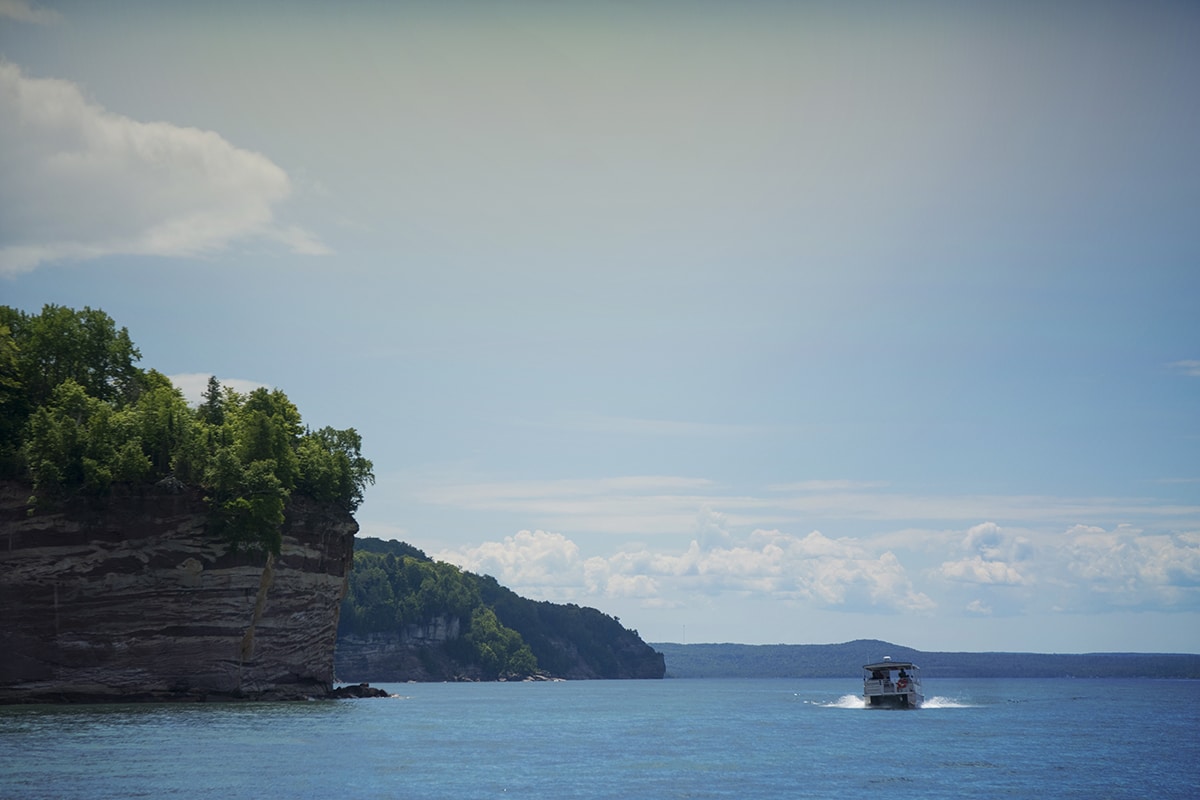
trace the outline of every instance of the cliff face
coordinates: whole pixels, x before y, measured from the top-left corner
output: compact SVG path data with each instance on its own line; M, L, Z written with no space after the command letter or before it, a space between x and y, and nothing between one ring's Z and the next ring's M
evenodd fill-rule
M461 624L457 618L442 616L423 626L409 625L400 633L344 634L338 638L335 664L339 680L377 682L480 680L479 669L458 662L449 655L443 645L459 636ZM600 660L582 655L574 641L564 638L534 640L533 645L544 674L563 679L657 679L665 675L664 657L631 632L624 631Z
M335 654L335 671L340 680L352 682L384 682L474 680L479 678L478 671L473 671L450 658L441 645L458 637L461 630L461 622L458 617L439 616L426 625L407 625L400 633L378 633L362 635L347 634L338 638Z
M351 516L294 496L287 508L280 556L229 554L225 545L205 531L207 509L196 489L161 487L115 494L100 501L75 499L52 511L27 515L28 485L2 481L0 493L0 703L149 699L294 698L325 695L332 685L338 614L351 562L356 524Z
M626 632L612 642L610 651L599 658L594 654L590 657L581 652L577 642L563 638L545 639L535 644L540 666L544 664L554 676L570 679L662 679L665 674L664 657L632 632Z

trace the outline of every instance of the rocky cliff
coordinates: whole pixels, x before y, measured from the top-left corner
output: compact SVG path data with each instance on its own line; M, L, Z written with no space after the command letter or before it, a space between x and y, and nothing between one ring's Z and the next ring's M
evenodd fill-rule
M351 562L356 524L349 514L293 496L286 511L280 555L231 554L225 545L206 531L207 509L198 491L176 485L121 491L101 500L74 499L51 511L27 514L28 485L0 482L0 702L44 702L153 699L295 698L326 695L334 681L333 658L339 610Z
M454 658L445 645L460 636L461 621L457 618L441 616L424 625L408 625L397 633L343 634L338 638L335 661L338 680L385 682L467 680L480 680L480 670ZM641 640L635 633L623 630L602 648L603 658L585 656L570 637L534 636L528 629L522 632L528 634L537 654L541 676L575 680L598 679L660 679L665 671L663 656Z
M458 663L448 655L442 645L457 638L461 630L461 621L458 617L438 616L425 625L407 625L397 633L345 634L338 638L335 654L335 671L340 680L388 682L419 681L473 680L480 678L476 671Z

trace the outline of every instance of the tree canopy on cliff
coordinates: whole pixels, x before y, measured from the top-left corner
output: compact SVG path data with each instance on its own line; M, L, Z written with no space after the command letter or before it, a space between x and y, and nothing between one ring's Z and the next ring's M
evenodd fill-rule
M202 487L211 506L213 528L238 548L279 551L284 506L293 492L352 511L361 503L366 486L374 482L371 462L361 455L361 439L354 429L307 429L299 412L282 391L259 388L243 395L211 378L201 406L192 409L166 375L137 367L141 355L127 332L102 311L46 305L38 316L0 305L0 475L32 482L34 504L53 501L73 492L104 494L114 485L171 479Z
M410 626L423 626L440 617L458 619L462 635L443 645L449 655L466 667L475 668L487 679L509 676L524 677L537 671L537 660L519 633L503 625L482 599L475 577L447 563L432 561L414 548L403 547L398 549L384 548L357 549L347 593L343 601L339 626L340 634L396 633Z

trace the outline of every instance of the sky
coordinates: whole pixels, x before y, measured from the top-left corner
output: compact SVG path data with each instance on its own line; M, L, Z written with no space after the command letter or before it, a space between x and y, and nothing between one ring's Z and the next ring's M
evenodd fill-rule
M145 366L167 374L194 400L211 374L230 386L282 388L312 427L356 428L377 476L357 514L363 536L400 539L533 598L599 607L652 642L832 643L872 637L928 651L1200 652L1200 28L1200 5L1187 2L526 2L112 2L0 0L0 302L35 314L46 304L100 308L129 330Z

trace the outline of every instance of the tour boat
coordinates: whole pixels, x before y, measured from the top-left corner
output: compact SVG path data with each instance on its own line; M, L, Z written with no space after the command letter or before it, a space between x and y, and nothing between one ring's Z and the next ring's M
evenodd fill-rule
M922 705L924 698L919 676L919 668L911 662L903 661L892 661L890 657L885 656L882 662L864 665L864 687L863 698L868 708L918 708Z

